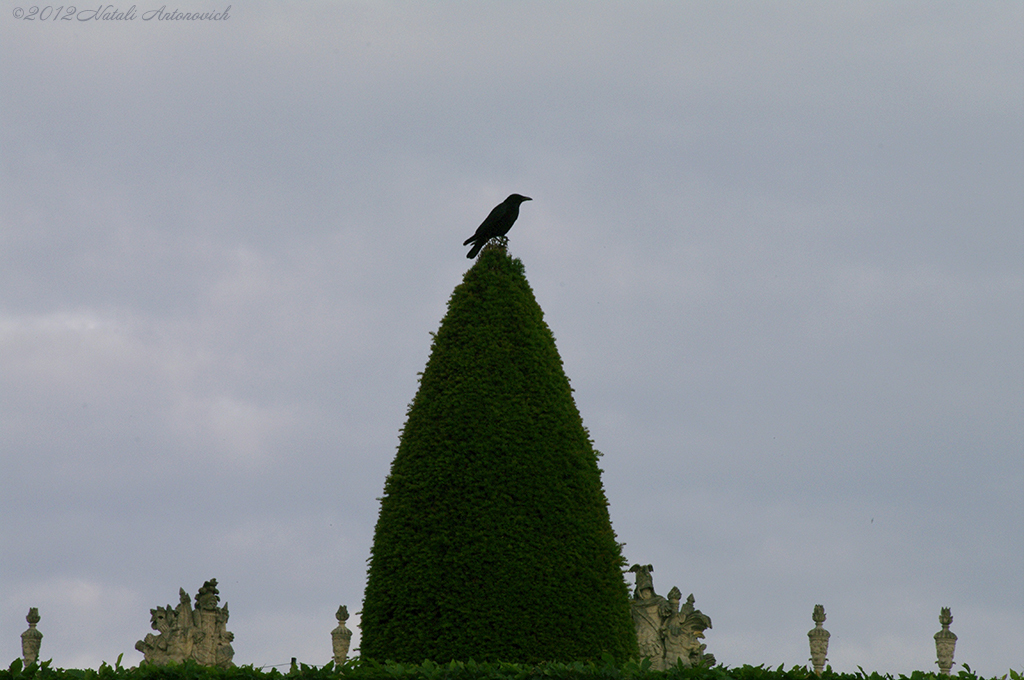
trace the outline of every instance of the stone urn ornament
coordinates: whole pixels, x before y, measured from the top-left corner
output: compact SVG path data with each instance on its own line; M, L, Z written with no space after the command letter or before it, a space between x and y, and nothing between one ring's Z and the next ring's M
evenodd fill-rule
M29 611L26 620L29 624L29 628L21 634L23 658L26 666L37 662L43 634L35 628L40 620L38 609L33 607Z
M338 625L332 632L332 642L334 658L334 665L339 666L345 663L349 649L353 632L344 624L349 617L348 611L346 606L342 605L336 613L336 618L338 621Z
M951 624L953 619L950 608L946 607L940 609L939 621L942 627L940 631L934 635L937 656L938 658L937 663L940 669L940 674L946 675L950 675L950 670L953 664L953 660L957 636L948 629Z
M827 659L827 655L830 633L823 628L823 624L826 619L826 616L823 605L815 604L811 619L815 622L815 628L809 631L808 634L811 656L810 661L812 662L815 673L820 676L824 670Z

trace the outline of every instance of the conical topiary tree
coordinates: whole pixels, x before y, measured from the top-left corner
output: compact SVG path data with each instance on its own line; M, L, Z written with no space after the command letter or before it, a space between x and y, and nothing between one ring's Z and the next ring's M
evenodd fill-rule
M595 451L577 410L553 338L526 280L522 263L500 248L488 247L454 290L412 403L384 491L371 554L361 620L361 655L371 659L410 662L458 660L532 662L598 659L606 652L620 660L637 655L621 552L612 529Z

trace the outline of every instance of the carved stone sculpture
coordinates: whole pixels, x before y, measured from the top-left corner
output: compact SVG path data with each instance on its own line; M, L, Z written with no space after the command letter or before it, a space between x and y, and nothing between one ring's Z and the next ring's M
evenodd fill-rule
M822 627L826 617L823 605L815 604L812 617L816 627L808 632L811 660L815 673L820 676L823 671L825 666L830 634L830 633Z
M144 639L136 643L135 648L143 653L145 657L144 661L154 665L164 665L171 661L179 661L188 656L179 654L172 647L172 637L176 636L177 630L172 634L172 623L176 622L177 612L168 605L167 607L159 607L150 610L151 616L151 627L157 631L157 635L147 634ZM176 643L175 648L181 645ZM174 639L175 643L180 641Z
M665 651L662 639L662 625L671 613L670 605L664 598L655 594L653 586L652 565L632 565L630 572L636 573L636 585L631 606L631 611L637 636L638 646L641 657L651 658L653 670L664 670L664 661Z
M706 646L699 641L704 638L704 630L712 628L711 619L694 607L695 600L693 594L689 595L684 605L680 609L679 604L680 591L674 587L669 594L669 601L672 613L664 625L665 655L665 668L681 663L685 667L713 666L716 662L713 655L705 654Z
M332 639L334 659L335 665L341 665L345 663L353 632L347 628L345 624L349 616L347 607L343 605L339 609L336 614L338 625L332 632Z
M193 615L195 625L201 635L196 637L191 657L202 665L226 668L232 666L233 649L230 644L235 637L225 629L229 616L227 601L223 607L217 607L220 599L215 578L205 583L196 596L196 609Z
M652 670L663 670L681 663L683 667L711 666L715 664L714 655L705 654L706 645L699 642L705 636L703 631L712 627L710 618L694 608L694 598L691 593L684 605L680 608L681 591L675 587L670 591L668 599L656 594L653 585L653 565L633 565L629 571L636 574L636 586L631 604L631 609L641 657L650 658Z
M937 663L940 668L940 674L949 675L952 666L957 636L948 629L951 624L953 619L950 608L941 608L939 619L942 629L934 635L938 660Z
M233 649L230 644L235 637L225 629L229 614L227 604L218 608L219 598L216 579L212 579L204 583L195 597L195 610L191 606L189 597L183 588L179 590L179 604L175 609L169 605L151 610L151 626L158 634L147 634L144 639L137 642L135 648L144 654L144 663L155 665L164 665L171 662L180 663L190 659L202 665L223 668L232 667Z
M33 607L29 611L26 620L29 624L29 628L21 634L24 664L27 665L37 662L43 634L35 628L40 620L38 609Z

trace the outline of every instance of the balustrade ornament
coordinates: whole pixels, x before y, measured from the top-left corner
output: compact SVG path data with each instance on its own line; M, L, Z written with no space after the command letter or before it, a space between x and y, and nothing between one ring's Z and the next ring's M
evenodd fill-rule
M663 670L680 664L684 667L712 667L716 662L714 655L704 653L707 646L699 641L705 637L703 631L712 627L710 618L694 608L694 595L690 595L684 604L680 606L681 591L673 586L667 599L654 593L652 573L653 565L633 565L629 571L636 574L636 587L631 604L631 611L635 627L640 655L650 659L652 670Z
M29 611L26 620L29 624L29 628L21 634L24 664L27 665L37 662L43 634L35 628L40 620L38 609L33 607Z
M810 660L813 665L815 673L820 676L824 670L827 659L827 655L830 633L823 628L823 624L826 619L826 616L823 605L815 604L812 617L816 627L808 632L811 656Z
M950 608L946 607L940 610L939 621L942 627L940 631L934 635L937 656L938 658L937 663L940 668L940 674L949 675L952 666L957 636L948 629L951 624L953 619Z
M332 639L334 659L334 664L338 666L345 663L351 640L353 634L351 630L346 627L345 623L349 617L348 611L346 606L342 605L336 613L336 617L338 621L338 625L332 632Z
M151 627L157 631L157 635L147 634L144 639L137 642L135 648L145 655L144 664L163 665L171 662L181 663L190 658L202 666L225 668L233 667L232 658L234 653L231 643L235 636L225 629L229 616L227 602L220 608L216 578L204 583L195 597L195 610L191 606L189 597L183 588L179 590L179 605L173 609L171 605L151 609Z
M716 662L714 655L705 653L704 630L712 628L711 619L695 608L692 593L681 606L681 591L673 586L666 598L656 594L653 585L653 565L634 565L628 570L636 575L636 587L631 600L631 609L641 656L651 659L651 670L666 670L680 664L684 667L712 667ZM228 611L227 602L220 608L216 578L206 582L195 597L195 610L183 588L179 590L180 604L173 609L171 605L151 609L151 624L157 635L148 634L134 646L145 655L144 664L161 665L191 659L202 665L227 668L232 666L234 635L226 630ZM827 616L822 604L815 604L812 615L815 627L807 633L814 673L820 677L826 666L830 634L823 626ZM934 636L940 674L948 676L952 668L957 637L949 628L953 620L950 607L942 607L938 618L942 628ZM343 605L336 611L337 627L331 631L334 664L340 666L346 662L353 633L346 625L349 615L347 607ZM40 619L38 608L32 607L26 617L29 628L21 634L24 666L37 663L43 635L36 627Z

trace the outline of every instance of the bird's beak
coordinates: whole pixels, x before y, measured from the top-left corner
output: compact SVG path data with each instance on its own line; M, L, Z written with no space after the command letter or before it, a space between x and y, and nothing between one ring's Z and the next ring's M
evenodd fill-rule
M529 197L524 197L524 201L528 201L533 199Z

